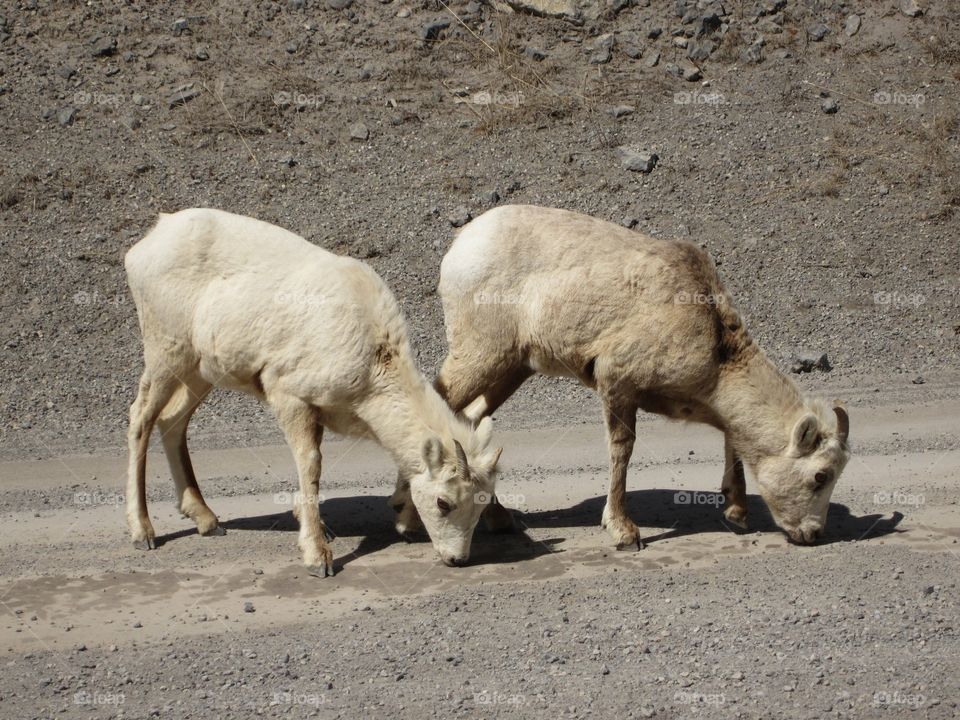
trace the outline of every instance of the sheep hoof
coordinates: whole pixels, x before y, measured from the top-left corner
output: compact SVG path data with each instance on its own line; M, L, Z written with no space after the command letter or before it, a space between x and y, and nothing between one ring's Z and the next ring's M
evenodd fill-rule
M209 537L222 536L226 535L226 530L221 526L217 525L205 531L198 532L202 537Z
M744 530L748 530L747 517L746 512L744 509L733 506L724 511L724 518L732 524Z
M334 569L332 565L325 562L307 566L307 570L309 575L320 578L330 577L334 576Z
M133 543L134 548L138 550L152 550L156 548L155 540L152 536L144 539L138 540L134 540Z
M638 535L636 539L628 542L618 543L616 547L617 551L632 550L639 551L645 548L645 545L640 537Z

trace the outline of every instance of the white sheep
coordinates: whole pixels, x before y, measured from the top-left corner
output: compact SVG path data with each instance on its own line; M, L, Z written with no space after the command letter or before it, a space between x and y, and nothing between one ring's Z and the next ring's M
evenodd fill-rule
M333 575L333 558L319 510L320 446L324 428L348 435L373 437L390 452L409 488L414 504L444 564L459 565L468 559L472 533L485 504L476 500L492 493L499 450L490 450L491 422L474 428L456 416L416 369L403 318L391 291L372 269L355 259L334 255L281 228L254 219L208 209L191 209L161 216L155 227L126 254L125 264L144 342L145 367L130 414L127 518L134 545L145 550L155 547L155 534L147 513L145 490L146 451L154 423L159 429L176 487L178 509L195 522L200 535L224 534L217 518L204 501L194 475L186 443L187 426L194 411L214 386L235 389L254 395L272 408L293 452L299 476L299 493L293 509L300 523L299 546L312 575Z
M449 351L435 385L451 406L473 420L491 414L534 372L572 377L601 394L611 460L610 487L601 522L620 546L642 546L640 531L625 511L626 474L635 439L635 420L638 409L680 419L708 423L724 432L726 467L722 484L728 520L746 526L745 492L742 460L753 470L762 495L777 522L795 542L813 543L824 527L830 496L849 455L847 412L802 396L794 383L781 374L749 336L707 253L689 243L655 239L579 213L529 206L499 206L465 225L442 261L440 283Z

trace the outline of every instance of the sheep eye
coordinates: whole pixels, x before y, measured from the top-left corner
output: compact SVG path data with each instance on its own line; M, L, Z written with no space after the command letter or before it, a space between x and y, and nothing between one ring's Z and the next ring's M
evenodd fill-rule
M443 515L445 515L452 511L452 507L449 502L448 502L442 498L437 498L437 506Z
M830 480L830 474L826 472L817 472L815 478L816 486L818 490L824 487Z

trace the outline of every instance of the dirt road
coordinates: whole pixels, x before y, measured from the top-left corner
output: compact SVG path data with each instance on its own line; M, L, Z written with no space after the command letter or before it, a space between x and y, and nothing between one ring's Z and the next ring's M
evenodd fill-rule
M960 646L957 641L960 516L957 511L960 400L910 406L852 408L854 455L834 495L825 543L809 548L790 545L773 525L758 496L751 495L751 533L724 526L717 493L722 467L720 436L708 429L650 420L641 423L629 482L631 515L650 532L644 551L618 552L598 526L606 483L606 450L601 426L589 425L498 433L505 450L498 491L517 512L520 533L498 537L478 529L471 566L454 570L439 564L428 542L405 544L394 535L387 500L394 472L383 451L367 443L332 441L325 448L324 516L335 533L337 576L322 581L306 575L299 563L289 496L295 486L293 464L284 446L197 451L194 460L209 502L228 530L225 537L201 538L174 512L164 458L150 456L152 515L163 544L154 552L135 552L122 526L123 457L71 457L0 464L3 517L0 544L4 705L80 716L142 713L167 706L174 717L190 715L182 681L226 713L316 711L323 717L356 713L378 701L394 711L413 701L426 715L449 712L480 716L549 707L577 687L588 695L596 689L581 670L600 684L615 667L646 677L642 699L602 693L587 705L564 699L569 706L672 717L762 715L765 708L806 707L861 718L913 704L920 717L952 717L956 710ZM259 684L256 678L288 655L304 676ZM684 626L683 613L698 615L683 642L663 650L655 646ZM191 653L220 653L216 666L196 676ZM124 679L160 667L170 682L131 684ZM577 636L555 644L546 629L559 617ZM857 670L862 664L897 667L895 680ZM710 671L710 653L722 647L732 665ZM829 642L804 650L806 633L831 633ZM771 651L782 668L769 677L764 656ZM387 680L395 684L387 695L363 688ZM540 645L528 670L514 664ZM483 661L472 667L465 654L483 649ZM611 652L628 635L637 648ZM702 680L690 681L688 661L694 662ZM303 648L310 660L302 662L289 648ZM535 690L516 682L536 675ZM332 665L320 663L316 653L330 653ZM469 680L485 673L489 679L480 687ZM488 664L502 653L504 667Z

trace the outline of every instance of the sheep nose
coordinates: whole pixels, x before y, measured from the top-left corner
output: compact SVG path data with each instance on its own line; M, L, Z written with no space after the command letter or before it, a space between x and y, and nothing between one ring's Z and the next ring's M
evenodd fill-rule
M468 561L468 557L444 556L440 559L442 559L443 563L449 567L461 567L466 565Z

